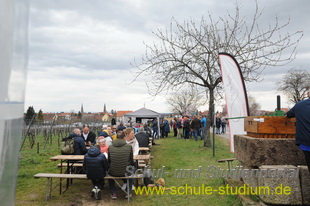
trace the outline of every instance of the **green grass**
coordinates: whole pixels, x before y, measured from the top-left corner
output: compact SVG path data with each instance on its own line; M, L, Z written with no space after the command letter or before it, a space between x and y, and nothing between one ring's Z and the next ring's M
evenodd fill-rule
M171 137L156 141L160 145L153 146L151 154L155 157L151 160L152 169L159 169L165 165L165 172L170 173L164 175L166 187L178 187L187 185L193 187L197 187L203 185L210 186L215 189L224 185L222 178L207 178L206 175L208 166L219 166L223 169L227 169L227 163L217 163L218 159L233 157L233 154L229 151L228 140L224 140L220 138L216 137L216 150L215 157L212 157L212 148L204 148L202 141L196 142L192 140L176 139ZM40 172L51 172L58 173L57 162L50 162L49 157L59 154L59 149L56 142L52 145L48 145L46 149L40 148L40 152L38 155L35 147L32 151L26 144L21 153L21 159L20 159L16 200L16 205L87 205L92 203L96 205L99 203L111 205L123 205L127 203L121 192L118 193L118 200L112 201L109 196L108 184L106 183L103 195L101 202L94 200L90 197L90 191L92 187L90 180L74 180L74 184L63 195L59 195L59 191L57 187L52 194L52 199L46 202L45 199L46 179L34 179L33 175ZM241 201L236 196L215 194L209 195L134 195L129 205L225 205L241 205ZM176 169L197 169L201 165L201 174L199 178L188 177L182 178L175 177L174 173ZM53 182L57 183L59 181L55 180Z

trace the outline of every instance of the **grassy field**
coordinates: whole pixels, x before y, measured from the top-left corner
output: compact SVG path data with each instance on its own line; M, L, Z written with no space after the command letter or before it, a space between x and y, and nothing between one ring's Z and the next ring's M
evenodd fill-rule
M218 163L217 159L233 157L229 150L228 141L218 137L216 139L216 155L212 158L212 148L205 148L201 141L196 142L192 140L176 139L173 137L157 140L158 145L153 146L151 154L155 157L151 161L152 169L159 169L165 166L165 173L164 178L166 183L166 187L180 187L185 186L198 187L202 185L209 186L215 189L224 185L222 178L210 178L206 177L207 170L208 166L220 166L222 170L227 168L227 163ZM57 162L50 162L49 157L59 154L59 149L56 142L52 145L48 145L46 149L41 148L38 155L36 148L31 150L27 144L21 151L16 200L16 205L20 205L24 206L29 205L123 205L128 203L121 191L118 192L118 199L112 201L109 196L108 184L106 183L103 194L103 200L97 201L90 197L90 193L92 186L90 180L74 180L74 184L60 197L58 187L53 191L51 200L45 202L46 179L34 179L33 175L40 172L49 172L58 173ZM164 195L134 195L131 200L130 205L216 205L242 205L240 200L235 195L220 195L215 192L211 195L170 194L168 190ZM201 170L200 177L194 178L188 173L182 178L175 177L175 171L182 169L194 170L199 168L201 165ZM55 179L53 183L59 183Z

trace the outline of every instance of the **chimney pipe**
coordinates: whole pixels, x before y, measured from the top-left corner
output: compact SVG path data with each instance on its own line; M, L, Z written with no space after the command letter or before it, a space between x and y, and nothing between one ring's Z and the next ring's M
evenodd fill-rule
M277 95L277 109L278 111L281 110L281 100L280 95Z

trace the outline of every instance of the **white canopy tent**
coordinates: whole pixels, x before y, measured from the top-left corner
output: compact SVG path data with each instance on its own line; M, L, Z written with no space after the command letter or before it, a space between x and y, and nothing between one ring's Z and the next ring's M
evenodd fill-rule
M161 114L151 110L147 109L143 107L143 108L140 109L130 113L125 114L124 117L132 117L144 119L149 119L156 118L157 120L158 132L159 138L160 136L160 130L159 123L159 119L161 116Z

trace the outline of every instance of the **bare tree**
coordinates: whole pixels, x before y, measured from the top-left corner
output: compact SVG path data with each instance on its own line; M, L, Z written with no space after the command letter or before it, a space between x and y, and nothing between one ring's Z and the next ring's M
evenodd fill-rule
M255 116L260 115L261 111L260 112L261 106L252 95L248 94L247 93L248 99L249 108L250 114L248 115ZM227 114L227 108L226 104L222 104L222 116L226 116Z
M261 105L258 103L257 103L256 99L252 96L248 94L248 101L250 114L248 115L255 116L260 115L261 111L260 113Z
M305 70L301 69L290 69L287 74L284 75L282 79L277 82L276 85L278 85L278 91L279 91L285 94L288 98L290 102L295 103L296 103L306 98L307 90L310 89L310 73Z
M227 105L225 104L223 104L221 105L222 109L222 113L221 111L222 115L222 116L226 117L227 115Z
M192 87L186 88L185 86L185 89L182 89L178 91L173 92L169 95L167 99L167 103L174 112L178 112L181 115L189 115L195 113L198 109L198 107L204 105L205 103L205 96L201 94L198 90Z
M185 83L203 87L209 100L209 114L213 113L213 104L216 98L221 96L221 78L218 57L218 52L225 52L229 53L235 57L239 63L243 74L246 81L255 81L259 80L260 74L266 66L272 66L283 65L291 61L295 58L296 50L297 45L303 34L300 30L292 33L279 34L291 23L289 18L286 23L280 25L276 17L274 25L269 25L266 29L260 28L260 25L266 25L266 21L260 24L259 20L263 14L260 10L256 1L256 9L252 17L240 17L240 7L237 3L235 6L235 14L228 14L215 20L210 13L206 20L203 16L199 23L190 20L179 23L173 18L169 27L165 30L158 29L154 34L159 40L159 44L146 45L146 52L142 59L142 63L136 63L135 79L143 74L152 76L152 81L148 83L149 93L156 96L157 94L174 89ZM207 147L211 145L210 136L210 127L207 126L206 137L203 145ZM211 114L208 118L208 122L211 122Z

